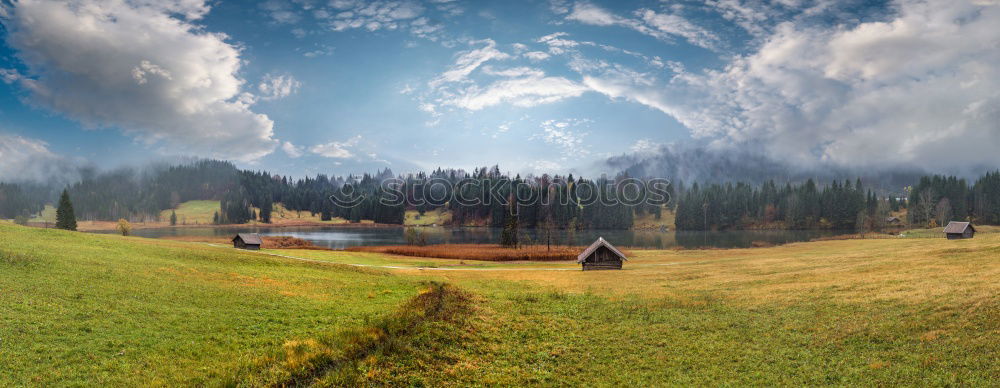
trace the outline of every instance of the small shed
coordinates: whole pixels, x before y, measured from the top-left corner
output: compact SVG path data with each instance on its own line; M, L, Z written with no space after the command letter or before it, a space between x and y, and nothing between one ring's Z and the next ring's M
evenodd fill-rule
M943 229L948 239L968 239L973 238L976 231L973 225L969 222L960 222L952 221Z
M232 240L235 249L236 248L250 250L260 250L262 243L262 239L259 234L255 233L238 233Z
M891 216L886 218L885 222L889 225L898 225L902 223L902 222L899 218L894 216Z
M609 270L614 269L621 270L623 262L627 260L626 256L602 237L600 237L586 249L578 255L578 263L582 264L583 271L590 270Z

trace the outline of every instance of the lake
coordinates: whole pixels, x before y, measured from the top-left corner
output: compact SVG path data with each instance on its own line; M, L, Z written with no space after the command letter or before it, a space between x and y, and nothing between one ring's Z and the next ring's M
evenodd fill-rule
M557 245L588 245L600 236L616 245L624 247L666 249L675 247L692 248L706 247L723 248L750 247L753 242L764 242L777 245L794 242L808 241L815 238L837 235L844 232L811 230L778 231L665 232L650 230L593 230L573 231L557 230L552 232L552 244ZM134 236L157 238L172 236L232 236L239 232L258 233L269 236L290 236L305 239L316 245L336 249L343 249L354 246L405 245L404 228L392 227L282 227L278 228L249 226L245 227L196 227L140 229L132 231ZM443 227L422 227L417 229L425 235L429 244L497 243L501 232L500 228L468 227L447 228ZM545 244L544 231L526 230L522 232L522 243Z

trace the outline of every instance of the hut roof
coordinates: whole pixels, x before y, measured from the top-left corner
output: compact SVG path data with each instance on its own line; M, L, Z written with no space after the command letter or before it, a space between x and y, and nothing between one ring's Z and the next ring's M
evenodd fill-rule
M627 260L626 256L620 251L608 242L601 237L600 237L580 254L578 256L578 263L583 263L587 257L599 248L603 245L622 258L622 260Z
M970 222L961 222L951 221L944 229L944 233L949 234L960 234L965 233L966 229L971 228L974 233L975 229Z
M240 233L232 239L234 240L238 238L242 240L245 244L256 245L262 245L262 240L259 234L255 233Z

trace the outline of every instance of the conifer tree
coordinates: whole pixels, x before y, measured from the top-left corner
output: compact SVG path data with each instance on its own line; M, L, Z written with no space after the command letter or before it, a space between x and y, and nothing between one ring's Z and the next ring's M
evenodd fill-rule
M177 219L176 212L174 211L172 211L170 218L170 225L173 226L177 225Z
M77 223L71 201L67 190L64 190L61 195L56 214L57 221L56 222L56 228L66 230L76 231L77 227Z

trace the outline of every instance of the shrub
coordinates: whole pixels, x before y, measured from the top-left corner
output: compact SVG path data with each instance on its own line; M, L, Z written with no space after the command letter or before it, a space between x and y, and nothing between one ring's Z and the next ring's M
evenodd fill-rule
M125 219L123 218L118 220L118 222L117 229L122 236L128 236L131 234L132 228L131 224Z

